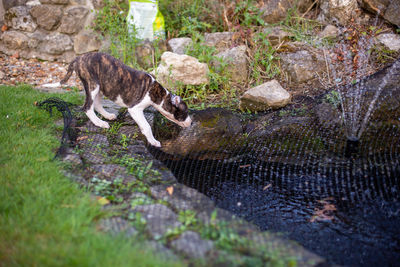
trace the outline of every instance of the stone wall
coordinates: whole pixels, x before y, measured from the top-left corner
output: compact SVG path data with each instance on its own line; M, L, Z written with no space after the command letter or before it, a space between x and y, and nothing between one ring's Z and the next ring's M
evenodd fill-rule
M10 55L17 55L24 58L36 58L44 60L68 62L72 61L76 55L100 49L101 43L89 27L95 16L94 10L98 7L98 0L35 0L31 1L23 0L1 0L5 11L4 16L4 22L8 29L0 34L0 52Z

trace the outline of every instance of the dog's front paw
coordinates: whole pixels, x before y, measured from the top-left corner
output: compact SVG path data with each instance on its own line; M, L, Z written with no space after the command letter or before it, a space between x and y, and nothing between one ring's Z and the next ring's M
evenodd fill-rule
M160 142L156 140L153 140L148 142L153 146L157 147L161 147L161 143Z
M113 114L109 114L108 116L107 114L107 117L104 117L109 120L113 120L117 119L117 115Z
M95 123L95 125L102 128L106 128L106 129L110 128L109 124L107 122L103 121L98 121L100 122Z

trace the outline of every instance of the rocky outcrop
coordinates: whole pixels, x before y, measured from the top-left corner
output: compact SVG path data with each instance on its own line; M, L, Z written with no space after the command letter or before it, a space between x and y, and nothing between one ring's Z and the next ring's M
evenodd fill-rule
M224 51L217 54L215 57L220 58L226 65L223 71L227 73L230 77L230 80L234 82L242 82L247 80L248 72L248 66L247 53L246 55L247 48L244 44ZM217 70L221 66L220 62L216 60L212 63Z
M204 43L205 45L211 47L215 48L217 52L221 52L228 49L232 47L233 43L233 39L234 33L232 32L217 32L213 33L205 33L204 38L205 36Z
M4 1L5 13L4 18L7 29L0 38L0 52L10 55L16 54L21 57L26 58L38 58L43 60L70 61L78 54L99 50L101 44L95 34L87 31L85 27L90 24L94 16L93 10L93 2L84 0L46 0L24 1Z
M357 0L340 0L342 1L334 0L320 0L320 8L321 12L318 18L320 21L324 21L330 23L334 23L332 24L338 23L342 25L347 25L352 18L356 17L355 13L358 8Z
M273 108L278 108L286 106L291 100L291 95L280 85L278 81L273 80L250 89L244 93L240 100L240 107L242 110L257 111L262 111Z
M296 1L298 0L266 0L260 10L261 17L266 23L271 24L279 22L284 19L285 19L288 13L289 9L297 7L300 12L305 12L313 4L313 0Z
M5 18L5 24L10 28L17 30L28 32L33 32L37 29L37 25L31 17L29 12L30 8L26 6L17 6L9 9L6 14L4 20Z
M178 82L184 84L189 85L193 85L206 84L209 82L208 77L209 70L207 64L199 62L196 58L186 55L181 55L170 52L164 52L161 57L161 61L155 72L158 81L167 87L171 86Z
M191 38L185 37L181 37L183 38L173 38L169 40L167 46L169 51L170 51L177 54L185 54L185 50L189 47L190 47L192 43L193 43Z
M303 83L314 78L316 73L318 73L324 70L324 63L323 58L310 52L306 50L302 50L292 53L284 53L280 54L281 62L283 70L288 74L292 82L299 83Z
M396 52L400 51L400 35L387 33L388 34L381 34L378 36L377 37L378 42L385 46L388 49L392 51L396 51Z
M217 158L226 152L219 150L224 147L233 149L240 144L240 140L243 130L241 119L235 114L223 109L211 108L197 111L192 116L193 121L191 127L187 128L180 128L174 124L165 121L159 116L155 116L154 127L155 136L162 144L161 150L170 155L178 156L183 156L194 153L198 153L203 154L203 158L213 157ZM164 127L166 122L169 127Z
M375 13L375 14L379 12L380 17L381 16L389 22L400 27L400 2L396 0L362 0L358 2L362 3L361 4L361 7L367 9L367 10Z

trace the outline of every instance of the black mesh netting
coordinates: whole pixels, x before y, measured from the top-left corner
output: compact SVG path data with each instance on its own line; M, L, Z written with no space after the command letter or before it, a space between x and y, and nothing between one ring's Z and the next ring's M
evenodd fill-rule
M333 264L364 266L384 265L396 266L400 259L400 135L400 96L397 78L385 88L365 131L357 142L346 139L341 107L328 93L316 99L307 98L284 109L253 115L238 114L222 109L210 109L192 112L193 124L190 128L182 129L165 120L162 116L151 110L146 113L147 120L152 123L155 136L163 144L161 149L149 147L135 124L125 113L121 113L118 120L110 123L110 130L96 128L79 111L75 115L76 123L73 127L77 134L61 156L72 165L69 172L79 181L94 192L106 205L119 207L122 215L102 221L101 226L114 232L123 232L128 236L144 235L151 246L169 257L181 255L187 259L202 259L207 262L257 266L269 264L315 264L324 262L316 254ZM47 104L62 108L65 125L62 141L73 136L68 129L71 116L67 105L53 99ZM363 85L367 105L369 93L382 75L378 73ZM314 254L308 252L285 238L296 241Z

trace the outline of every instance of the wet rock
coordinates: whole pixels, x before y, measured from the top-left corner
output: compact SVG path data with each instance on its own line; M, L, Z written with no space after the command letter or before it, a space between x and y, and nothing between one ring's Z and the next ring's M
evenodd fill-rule
M272 108L278 108L286 106L291 100L291 95L281 86L277 80L273 80L268 82L250 89L241 97L240 102L240 107L242 110L259 111L266 110Z
M62 8L58 6L48 5L36 5L38 6L33 6L31 10L30 11L31 15L36 19L36 23L42 28L46 30L54 30L58 25L61 19L62 15Z
M299 83L303 83L309 80L314 78L315 72L320 72L324 70L324 63L323 59L315 56L308 51L303 50L292 53L280 53L282 67L288 74L291 79L291 82Z
M11 49L24 49L28 47L29 37L26 35L20 32L16 31L5 31L2 36L2 40L5 46Z
M318 120L320 124L328 127L333 126L335 125L339 127L342 119L341 120L341 115L338 109L331 104L327 103L321 103L315 107L314 111Z
M101 177L111 178L119 174L125 173L125 168L117 164L97 164L90 166L90 169L96 173L96 175L103 176Z
M178 239L171 241L171 246L180 253L182 253L191 258L195 258L200 259L204 258L207 254L209 252L214 249L214 245L212 241L208 240L203 240L198 233L191 231L185 231Z
M263 29L262 31L263 35L264 33L272 45L278 45L282 42L287 41L289 41L293 34L285 31L279 26L276 26L272 27L268 27Z
M380 16L383 16L387 21L400 27L400 3L399 1L381 0L361 0L360 3L362 8L367 9L367 10L376 14L379 11Z
M35 23L30 15L29 10L29 8L25 6L18 6L10 8L6 13L5 12L4 18L6 25L11 28L15 30L19 30L29 32L33 32L37 29L37 24Z
M389 34L381 34L377 36L377 38L378 42L384 45L387 49L398 52L399 50L400 52L400 35L396 34L392 34L388 33Z
M103 219L98 223L98 227L101 231L108 232L114 235L119 235L117 234L123 233L126 237L130 237L135 236L138 232L135 228L131 226L129 222L125 220L120 217L110 217L112 218Z
M161 118L161 116L156 116L154 124L154 132L155 136L162 144L162 151L170 155L187 155L190 153L200 153L197 156L205 158L210 157L218 157L220 153L224 153L224 150L220 151L221 147L234 149L240 142L240 138L243 131L240 117L227 110L215 108L197 111L191 114L193 122L190 128L182 128Z
M247 80L248 72L248 62L246 53L247 49L245 45L241 45L222 52L217 54L216 57L221 58L223 62L228 64L224 69L225 72L229 73L231 80L235 82L242 82ZM218 69L220 65L220 61L213 61L213 65Z
M159 185L151 187L151 193L153 197L159 200L167 201L174 209L179 210L194 210L199 211L210 210L214 210L215 206L213 202L207 197L196 190L181 184L177 184L173 186L173 194L168 193L166 185Z
M321 11L319 15L318 20L323 21L334 24L338 23L342 25L347 25L350 20L355 17L355 13L358 9L357 0L344 0L340 1L336 0L320 0L320 9Z
M161 83L167 87L173 86L177 82L179 82L188 85L195 85L206 84L209 82L208 77L209 70L207 64L199 62L196 58L186 55L181 55L170 52L164 52L161 57L161 62L156 71L157 80Z
M170 209L164 205L160 204L152 204L150 205L143 205L137 206L132 209L133 212L138 212L142 214L142 218L146 220L146 228L151 236L156 240L160 239L166 232L180 226L182 224L178 220L178 216Z
M78 55L99 50L101 46L101 42L98 38L96 34L91 31L87 30L84 30L74 37L74 43L73 48L76 54Z
M54 55L60 55L64 52L72 49L73 48L73 44L71 38L67 35L59 33L52 33L45 36L45 37L40 44L39 49L39 51Z
M181 38L173 38L169 40L167 46L168 46L168 50L174 53L179 54L185 54L186 49L192 45L192 39L187 37L183 37Z
M233 39L234 33L232 32L216 32L214 33L205 33L204 38L205 36L204 44L211 47L215 48L217 52L221 52L228 49L232 47L233 43Z
M179 259L174 253L174 252L163 245L159 242L155 241L148 241L144 243L144 245L149 247L155 254L161 258L172 261L178 261Z
M109 145L109 143L107 138L105 135L97 134L91 134L93 135L89 135L82 137L83 138L79 141L79 145L85 147L97 147L95 146L102 147L108 147Z
M82 163L82 161L80 155L75 153L69 153L65 155L64 154L63 160L64 162L71 163L73 165L81 165Z
M332 25L327 25L322 32L319 33L319 36L322 38L335 38L337 37L339 33L339 29L336 27Z
M76 33L80 31L84 25L85 19L86 17L89 12L88 8L83 6L73 6L65 10L66 15L64 15L61 21L61 24L59 28L59 32L63 33L70 34Z

